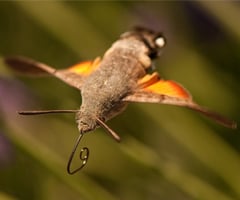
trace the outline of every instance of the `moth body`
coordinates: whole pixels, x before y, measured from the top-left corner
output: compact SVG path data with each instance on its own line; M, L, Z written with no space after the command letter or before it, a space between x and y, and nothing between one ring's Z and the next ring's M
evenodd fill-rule
M150 57L151 50L137 35L133 34L126 37L126 35L116 42L112 46L105 54L98 68L87 77L83 82L81 88L82 104L76 117L79 130L83 132L87 132L96 128L98 125L96 118L106 121L118 114L122 112L128 103L121 100L130 94L133 94L138 87L138 80L146 75L146 70L152 66L152 60ZM156 35L152 34L148 42L153 42Z

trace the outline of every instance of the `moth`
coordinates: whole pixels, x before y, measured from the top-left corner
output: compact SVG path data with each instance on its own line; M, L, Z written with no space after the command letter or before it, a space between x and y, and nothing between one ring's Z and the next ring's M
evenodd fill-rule
M86 164L89 157L89 149L86 147L82 148L80 152L81 166L75 169L71 169L71 164L78 146L83 135L88 132L100 127L104 128L116 141L120 141L120 136L107 126L105 122L122 112L130 102L142 102L167 104L186 107L201 113L222 125L233 129L237 126L235 122L224 117L199 105L193 101L190 93L182 86L175 81L162 79L157 72L153 72L153 60L159 57L166 43L166 40L162 33L141 27L137 27L127 32L123 33L117 41L107 50L102 59L98 57L95 60L82 62L66 69L56 69L43 63L28 58L16 56L6 57L4 60L7 66L16 71L24 74L39 75L49 74L61 80L76 89L80 90L82 98L82 103L79 110L55 110L19 111L19 114L28 115L54 113L75 113L78 129L80 133L70 156L67 166L67 170L69 174L73 174L81 169Z

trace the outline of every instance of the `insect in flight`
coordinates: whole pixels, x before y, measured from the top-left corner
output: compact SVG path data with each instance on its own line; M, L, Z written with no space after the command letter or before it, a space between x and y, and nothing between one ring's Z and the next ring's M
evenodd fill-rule
M55 113L76 113L76 120L80 134L74 146L67 165L67 170L69 174L73 174L83 168L89 159L89 149L86 147L82 148L80 152L81 166L75 169L71 169L72 161L80 141L85 133L92 131L98 127L104 128L116 141L120 141L120 137L110 128L106 124L105 122L122 112L130 102L142 102L168 104L173 105L186 107L201 113L206 116L227 127L232 128L236 128L236 123L195 103L190 94L184 87L174 81L161 79L157 72L149 73L153 65L152 61L159 56L166 43L166 41L162 33L156 32L146 28L138 27L127 32L123 33L117 41L107 50L102 59L97 58L93 61L82 62L66 69L55 69L43 63L22 57L6 57L4 60L8 67L18 72L35 75L44 74L50 74L60 79L69 85L76 88L81 91L82 100L82 104L79 110L58 110L20 111L19 114L28 115Z

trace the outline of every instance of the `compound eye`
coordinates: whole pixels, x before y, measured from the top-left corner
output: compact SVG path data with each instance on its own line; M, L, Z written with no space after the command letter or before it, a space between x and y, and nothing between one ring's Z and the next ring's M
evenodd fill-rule
M157 47L161 48L165 46L166 43L165 38L161 36L162 37L159 37L155 39L155 43L157 46Z

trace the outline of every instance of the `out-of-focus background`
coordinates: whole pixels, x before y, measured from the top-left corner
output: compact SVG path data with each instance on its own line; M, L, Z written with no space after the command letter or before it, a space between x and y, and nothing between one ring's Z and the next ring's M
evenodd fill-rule
M90 148L91 153L87 166L78 174L71 176L66 173L66 164L78 133L74 115L70 114L25 117L16 115L16 110L53 109L78 109L81 104L81 97L78 91L51 77L41 78L33 78L18 76L9 71L1 60L5 55L23 55L44 62L57 68L63 68L81 61L92 59L103 54L121 34L136 25L141 25L162 31L168 40L167 45L161 57L155 63L158 72L166 79L172 79L181 83L190 91L197 102L219 112L239 122L240 114L239 98L240 58L240 5L238 1L210 2L201 1L187 2L68 2L61 1L47 2L16 2L0 2L0 199L43 200L81 199L85 200L100 199L104 200L127 199L150 200L154 199L201 200L223 200L240 199L240 130L231 130L216 124L194 112L180 107L152 104L130 104L125 112L108 122L109 126L121 135L122 142L118 144L99 129L86 135L82 143Z

